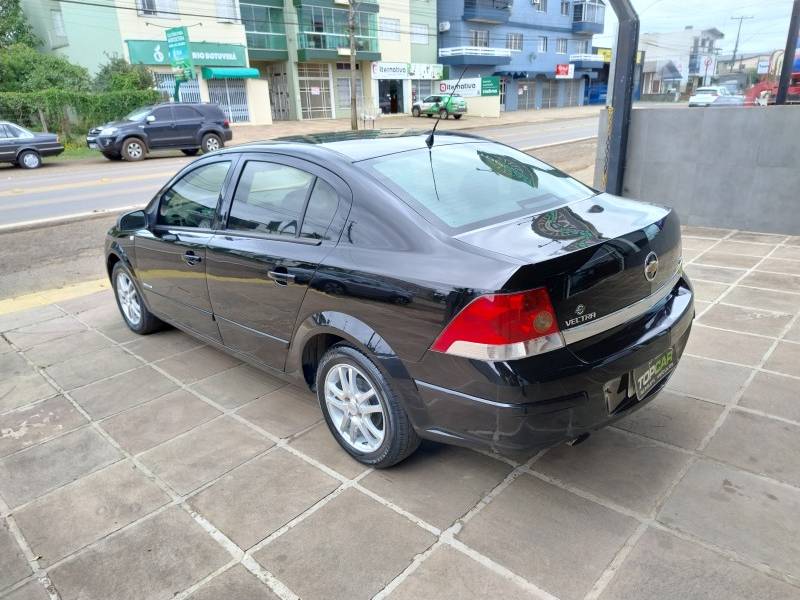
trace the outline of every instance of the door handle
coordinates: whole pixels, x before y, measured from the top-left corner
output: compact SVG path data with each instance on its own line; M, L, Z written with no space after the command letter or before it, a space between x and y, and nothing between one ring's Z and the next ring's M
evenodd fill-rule
M201 262L202 262L202 257L197 255L192 251L187 251L182 257L185 263L190 266L194 266Z
M291 282L295 282L295 275L288 273L284 271L268 271L267 276L274 281L279 285L286 285Z

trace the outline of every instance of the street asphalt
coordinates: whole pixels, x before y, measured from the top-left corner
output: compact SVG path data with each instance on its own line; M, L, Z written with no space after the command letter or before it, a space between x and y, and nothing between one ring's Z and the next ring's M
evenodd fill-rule
M0 230L25 224L33 224L102 212L118 213L122 210L145 205L157 190L179 169L192 159L184 157L178 152L161 152L142 162L132 163L89 159L85 161L44 161L43 167L34 171L27 171L10 166L0 166ZM519 148L529 148L591 137L597 134L597 116L470 129L469 133L485 136Z

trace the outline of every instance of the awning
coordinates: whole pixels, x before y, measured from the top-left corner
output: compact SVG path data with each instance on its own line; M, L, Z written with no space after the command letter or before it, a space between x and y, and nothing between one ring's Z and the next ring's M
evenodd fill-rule
M228 78L233 79L258 78L260 74L259 70L255 68L235 67L202 67L202 75L204 79L224 79Z

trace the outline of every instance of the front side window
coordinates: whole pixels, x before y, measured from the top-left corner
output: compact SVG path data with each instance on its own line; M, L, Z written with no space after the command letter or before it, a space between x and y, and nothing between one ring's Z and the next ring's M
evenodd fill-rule
M331 222L338 206L339 198L334 188L324 180L317 178L303 220L300 237L322 240L329 239L328 235Z
M172 114L172 109L169 107L161 107L155 109L151 114L154 116L156 121L171 121L173 117Z
M230 166L229 160L210 164L195 169L184 176L162 195L157 218L157 223L161 225L185 227L211 228L214 220L221 191Z
M537 0L539 1L534 0L533 2L539 12L547 12L547 0Z
M125 120L134 121L139 121L144 119L147 115L151 113L152 107L148 106L136 109L124 117Z
M561 14L567 16L570 14L570 4L569 0L562 0L561 3Z
M409 151L367 160L357 164L379 180L421 215L451 235L496 222L538 213L592 196L595 192L562 172L520 151L492 142L471 143L434 146L430 152L426 149Z
M250 161L245 165L234 196L227 225L228 229L249 231L273 235L297 236L309 190L314 180L314 176L298 169L280 164L256 161Z
M506 48L517 51L521 51L523 42L523 33L508 33L506 40Z
M559 38L556 42L556 52L560 54L566 54L567 52L567 39L563 38Z
M470 34L471 46L478 47L489 47L489 34L488 30L470 30Z
M548 48L548 38L545 36L540 36L538 40L538 51L542 53L543 53L547 52Z

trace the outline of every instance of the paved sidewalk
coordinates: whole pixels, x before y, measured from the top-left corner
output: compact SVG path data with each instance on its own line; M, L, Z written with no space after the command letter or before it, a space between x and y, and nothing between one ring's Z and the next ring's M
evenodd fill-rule
M311 394L269 377L174 330L139 338L125 329L109 290L0 316L0 598L6 600L62 599L135 600L163 599L378 598L745 599L799 599L800 593L800 238L687 227L683 252L696 287L698 317L684 359L665 392L648 407L573 448L564 446L517 461L429 443L398 467L380 472L360 467L333 443Z

